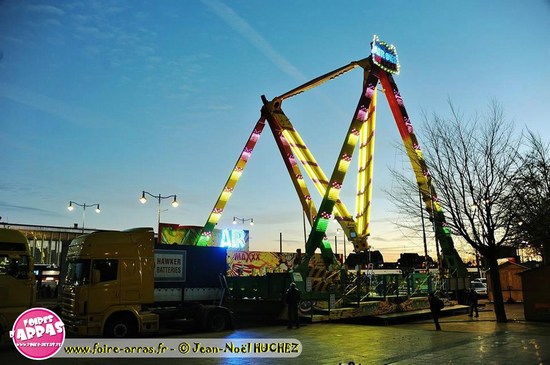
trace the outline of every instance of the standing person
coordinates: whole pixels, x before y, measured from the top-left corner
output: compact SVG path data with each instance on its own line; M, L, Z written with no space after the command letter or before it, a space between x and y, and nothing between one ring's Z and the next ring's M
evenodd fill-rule
M469 318L473 316L474 309L475 311L475 317L478 317L478 295L474 288L470 288L470 291L468 297L469 307L470 305Z
M286 292L285 297L286 304L288 305L288 328L290 329L295 325L297 329L300 327L298 313L298 306L300 299L300 292L293 281L289 288Z
M442 300L436 296L435 296L433 292L430 292L428 297L429 301L430 309L434 322L437 331L441 331L441 328L439 322L439 318L440 312L444 305Z

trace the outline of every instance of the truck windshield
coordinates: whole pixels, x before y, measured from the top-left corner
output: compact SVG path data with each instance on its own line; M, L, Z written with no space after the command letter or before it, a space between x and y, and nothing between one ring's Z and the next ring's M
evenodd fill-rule
M90 260L72 260L68 262L68 267L66 279L66 284L79 285L85 285L89 283L90 269Z
M29 266L28 263L29 261L27 256L13 257L6 255L2 254L0 257L0 275L9 275L14 277L18 279L27 279L28 277Z

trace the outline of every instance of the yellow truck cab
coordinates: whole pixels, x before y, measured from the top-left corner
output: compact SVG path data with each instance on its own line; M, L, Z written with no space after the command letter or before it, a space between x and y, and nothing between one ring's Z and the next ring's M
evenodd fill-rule
M0 228L0 337L2 342L6 339L13 326L13 324L19 315L26 310L34 306L36 301L36 285L33 270L33 260L30 254L30 250L28 242L25 236L20 231L4 228Z
M222 330L231 327L231 312L220 305L225 293L219 278L226 273L226 251L217 247L180 246L176 245L156 245L153 228L136 228L124 231L95 232L75 238L68 247L67 260L68 268L62 294L62 317L68 332L86 336L126 337L158 331L163 323L181 319L191 321L202 328L213 330Z

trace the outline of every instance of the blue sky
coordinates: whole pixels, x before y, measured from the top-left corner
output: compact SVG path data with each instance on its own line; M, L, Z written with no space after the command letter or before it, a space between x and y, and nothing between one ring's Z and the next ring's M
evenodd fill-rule
M0 214L3 222L68 226L82 220L81 209L70 212L65 208L70 200L86 204L101 203L102 213L87 212L86 227L113 229L156 225L156 204L152 199L144 206L138 200L142 190L164 195L177 194L181 204L176 210L163 200L162 222L203 225L260 113L262 93L271 99L314 77L369 55L373 34L397 47L402 73L395 78L414 126L420 129L422 111L446 113L449 97L465 114L483 113L493 98L503 104L507 118L516 122L517 132L528 127L550 142L547 111L550 79L550 1L542 1L367 1L197 1L6 1L0 2L0 153L3 159L0 180ZM285 252L304 246L301 208L269 130L265 130L218 227L229 227L233 216L256 220L251 232L251 249L275 251L279 249L279 233L283 232ZM285 101L283 107L327 174L331 172L361 91L362 73L358 68L312 91ZM394 185L388 169L410 168L398 150L399 136L384 98L379 97L371 244L388 258L399 252L422 252L421 238L394 225L399 216L383 190ZM355 175L350 171L343 199L353 211ZM333 238L336 225L327 232Z

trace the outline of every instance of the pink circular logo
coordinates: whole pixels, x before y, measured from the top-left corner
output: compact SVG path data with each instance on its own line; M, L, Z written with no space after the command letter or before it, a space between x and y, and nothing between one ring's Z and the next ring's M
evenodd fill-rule
M14 344L21 354L33 360L42 360L47 359L55 355L62 347L65 337L65 331L64 324L56 313L46 308L32 308L22 313L15 322L12 331L10 331L10 335L13 339Z

